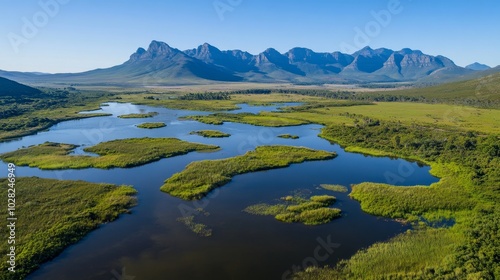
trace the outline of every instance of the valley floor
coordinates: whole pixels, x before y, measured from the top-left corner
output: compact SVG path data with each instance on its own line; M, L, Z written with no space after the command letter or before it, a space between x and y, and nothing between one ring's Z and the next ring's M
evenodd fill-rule
M392 156L415 160L431 165L433 174L441 178L439 182L429 186L397 187L398 182L404 177L404 172L392 178L393 185L364 183L353 186L350 197L360 202L363 211L374 215L404 220L413 224L415 228L386 242L376 244L331 268L310 268L295 275L295 279L500 279L500 211L498 203L500 199L500 110L493 108L480 108L449 104L433 104L402 102L377 102L372 104L330 99L314 96L282 93L276 94L233 94L230 100L204 100L184 101L170 98L179 93L145 93L100 95L90 102L94 107L96 102L109 101L130 102L154 106L205 111L215 111L236 109L239 103L266 104L277 102L299 102L303 104L276 112L253 114L213 114L206 116L190 116L194 120L221 125L225 122L238 122L264 126L288 126L313 123L325 125L319 136L343 146L349 151L381 156ZM84 212L101 218L96 223L113 219L131 204L129 196L133 190L108 186L110 193L117 191L122 203L102 217L100 210L107 213L106 193L99 194L100 200L95 203L102 206L97 213ZM38 162L34 159L14 158L8 154L1 156L6 160L25 160L19 163L51 168L46 161ZM211 188L193 193L189 190L181 189L177 196L190 199L208 192ZM172 193L179 189L174 183L181 175L168 180L162 190ZM40 191L26 189L32 179L22 179L19 188L27 193ZM74 241L75 236L71 241L56 244L56 251ZM1 135L4 139L17 134L3 130ZM31 132L31 128L21 127L17 135ZM57 161L65 157L66 147L58 146L62 151ZM45 109L35 111L40 117L49 112ZM15 116L12 121L21 123L22 116ZM43 124L36 124L32 129L45 128ZM95 167L108 168L116 165L100 165ZM88 229L96 227L94 223L85 225ZM74 113L58 120L75 117ZM29 266L28 270L36 267L39 262ZM57 187L64 182L53 182ZM67 107L61 112L71 112ZM105 157L105 152L95 151ZM47 183L40 181L41 186Z

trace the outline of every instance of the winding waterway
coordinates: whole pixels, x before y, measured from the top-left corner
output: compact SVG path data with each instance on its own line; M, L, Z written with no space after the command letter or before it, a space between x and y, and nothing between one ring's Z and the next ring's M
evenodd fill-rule
M30 275L29 279L205 279L281 279L296 267L302 268L310 264L331 265L376 242L385 240L409 228L396 222L366 214L360 210L359 203L348 198L347 194L330 192L319 188L319 184L328 183L348 186L365 181L389 183L396 175L400 186L427 185L439 180L429 174L429 167L403 160L349 153L317 136L322 126L310 125L281 128L271 128L232 123L217 126L177 119L182 116L207 113L114 103L109 103L97 112L109 113L113 116L69 121L55 125L47 131L0 144L0 153L49 141L82 145L74 153L85 154L81 148L116 139L147 137L173 137L188 141L219 145L223 149L212 153L190 153L186 155L165 159L135 168L103 170L96 169L47 171L26 167L18 167L17 176L27 176L132 185L139 191L138 204L129 215L122 215L118 220L102 226ZM261 145L278 145L300 146L337 152L339 156L333 160L300 163L285 168L240 175L201 201L189 202L172 197L158 190L164 181L193 161L234 157ZM342 217L324 225L314 226L281 223L268 216L253 216L242 211L245 207L258 203L273 203L278 198L298 190L308 194L333 194L338 198L335 207L342 209ZM212 237L199 237L176 220L187 208L203 208L209 215L199 214L195 219L212 229ZM229 138L211 139L189 134L192 130L215 129L231 134ZM117 115L158 111L158 116L148 119L120 119ZM151 130L136 128L137 124L150 121L167 123L167 127ZM257 107L244 105L237 112L256 112L262 110L277 110L277 106ZM277 138L284 133L301 136L298 140ZM6 164L1 162L0 170L7 170Z

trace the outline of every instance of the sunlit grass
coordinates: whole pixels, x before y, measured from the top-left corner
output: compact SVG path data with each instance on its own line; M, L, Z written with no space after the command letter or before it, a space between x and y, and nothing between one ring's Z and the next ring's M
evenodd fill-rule
M196 135L197 135L208 138L221 138L230 137L231 135L220 131L214 130L201 130L197 131L194 131L189 134Z
M154 129L159 128L166 127L166 124L162 122L156 122L152 123L144 123L137 125L138 128L149 129Z
M337 154L324 151L313 150L308 148L281 146L262 146L255 149L257 150L248 152L244 155L226 159L218 160L208 160L190 163L182 172L175 174L165 182L161 189L171 195L185 199L199 199L206 195L208 192L229 182L233 176L240 174L276 168L286 167L293 163L300 163L305 161L333 159Z
M328 190L335 192L337 192L344 193L348 191L347 187L341 185L327 184L322 184L319 186L323 189Z
M436 278L436 273L439 269L439 266L446 264L448 256L454 253L455 244L462 241L463 237L456 231L442 228L438 229L429 228L423 230L409 231L394 238L387 242L377 243L364 250L360 251L348 260L342 261L336 270L325 268L310 268L306 271L295 275L294 279L299 280L320 280L343 279L462 279L460 278Z
M81 240L85 235L96 228L101 224L113 221L122 213L126 213L136 202L135 196L136 192L132 187L124 186L120 187L107 184L96 184L79 181L63 181L33 177L31 178L16 178L16 208L15 213L18 218L16 222L16 273L12 274L7 271L7 246L0 246L2 279L22 279L41 264L54 258L66 247ZM7 193L8 180L0 178L0 188L3 193ZM8 229L5 225L0 228L0 234L5 237L9 236ZM7 209L7 199L0 199L0 205L1 209ZM8 212L2 210L3 221L6 221Z
M249 214L273 216L276 220L287 223L301 223L307 225L318 225L327 223L336 218L341 216L341 210L336 208L330 208L329 206L333 205L336 199L334 196L322 195L320 196L313 196L308 199L301 196L287 196L281 198L282 203L272 204L263 203L249 206L243 210Z
M149 113L136 113L123 115L117 116L120 118L128 119L129 118L151 118L159 114L156 112L151 112Z
M41 169L67 169L100 168L105 169L117 167L123 168L137 166L162 159L184 154L194 151L218 150L217 146L186 142L173 138L133 138L131 139L123 139L106 142L90 147L83 149L87 152L98 154L98 157L79 155L70 155L71 151L77 146L68 144L52 143L48 142L37 146L34 146L0 155L1 159L7 162L11 162L21 166L37 167Z

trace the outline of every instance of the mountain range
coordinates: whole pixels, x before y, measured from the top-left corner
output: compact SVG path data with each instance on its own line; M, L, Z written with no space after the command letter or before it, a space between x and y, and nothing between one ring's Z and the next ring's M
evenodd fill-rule
M339 52L321 53L305 48L294 48L285 53L281 53L271 47L258 55L239 50L221 50L207 43L196 48L182 51L160 41L152 41L147 49L139 48L123 64L109 68L69 74L46 74L0 71L0 76L30 84L57 83L63 84L110 85L155 85L200 84L214 82L273 82L296 83L357 83L380 82L439 82L459 78L477 71L478 64L468 68L458 67L450 58L425 54L420 51L407 48L397 51L384 48L374 49L366 47L352 54L346 54Z

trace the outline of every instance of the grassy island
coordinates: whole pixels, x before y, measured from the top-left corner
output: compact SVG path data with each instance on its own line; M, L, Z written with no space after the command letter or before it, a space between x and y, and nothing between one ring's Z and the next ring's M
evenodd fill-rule
M208 138L221 138L230 137L231 135L220 131L214 130L201 130L199 131L194 131L189 134L193 135L197 135Z
M122 115L119 116L117 117L127 119L132 118L151 118L159 114L160 113L154 112L150 112L148 113L137 113Z
M322 184L319 186L323 189L328 190L335 192L338 192L343 193L348 192L348 191L347 187L340 185L326 184Z
M173 138L134 138L128 139L115 140L101 143L95 146L85 148L84 150L99 155L98 157L79 155L69 155L77 146L69 144L54 143L48 142L37 146L33 146L0 155L0 159L21 166L37 167L41 169L72 169L95 168L107 169L117 167L121 168L132 167L142 165L165 158L186 154L193 151L199 151L216 150L220 148L213 145L208 145L188 142Z
M229 182L233 176L240 174L276 168L286 167L294 163L300 163L306 161L331 159L337 156L335 153L314 150L307 148L284 146L262 146L256 148L256 150L248 152L244 155L226 159L218 160L208 160L190 163L182 172L175 174L165 182L161 189L171 195L185 199L199 199L206 195L208 192Z
M308 199L298 196L287 196L281 198L282 203L272 205L268 204L258 204L247 207L244 211L251 214L260 215L269 215L274 216L276 220L287 223L302 223L306 225L318 225L327 223L341 215L341 210L336 208L329 208L336 200L335 196L322 195L320 196L313 196Z
M287 134L282 134L277 136L280 138L287 139L299 139L299 136L295 135Z
M152 123L144 123L137 125L138 128L149 129L154 129L159 128L166 127L166 124L162 122L156 122Z

